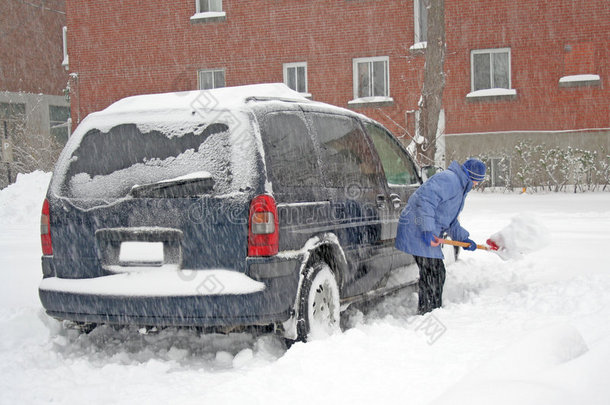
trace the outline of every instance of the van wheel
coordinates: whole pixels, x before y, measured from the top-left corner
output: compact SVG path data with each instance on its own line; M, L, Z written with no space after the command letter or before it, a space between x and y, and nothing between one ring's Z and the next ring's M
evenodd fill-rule
M307 269L297 302L298 307L297 318L297 340L305 342L313 339L326 337L340 330L340 294L336 279L332 270L326 263L318 262Z

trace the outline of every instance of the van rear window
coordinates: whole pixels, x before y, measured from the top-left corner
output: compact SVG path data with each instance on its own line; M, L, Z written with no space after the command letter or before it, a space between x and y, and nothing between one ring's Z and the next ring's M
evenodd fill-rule
M230 161L231 151L227 124L210 124L202 130L189 133L179 136L169 137L160 131L141 132L135 124L118 125L106 133L93 128L85 134L80 144L71 156L61 189L62 196L77 198L119 198L127 195L133 186L153 183L186 175L193 172L208 171L214 179L214 191L229 192L231 178Z

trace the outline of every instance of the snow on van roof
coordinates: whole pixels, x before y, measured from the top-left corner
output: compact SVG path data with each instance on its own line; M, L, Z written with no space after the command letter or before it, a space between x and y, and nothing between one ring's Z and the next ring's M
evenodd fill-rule
M260 84L192 91L132 96L119 100L102 111L100 115L130 113L157 110L188 110L209 109L233 107L243 107L249 99L278 99L299 102L308 102L309 100L297 92L291 89L282 83Z
M261 84L182 92L140 95L127 97L117 101L103 110L88 115L73 135L81 135L79 130L87 130L91 128L96 128L103 132L107 132L116 126L129 123L137 125L140 131L147 132L154 130L160 130L170 137L202 130L201 121L211 121L223 122L234 128L243 124L247 126L246 115L250 113L246 103L251 99L262 100L282 100L296 102L311 102L306 98L282 83Z

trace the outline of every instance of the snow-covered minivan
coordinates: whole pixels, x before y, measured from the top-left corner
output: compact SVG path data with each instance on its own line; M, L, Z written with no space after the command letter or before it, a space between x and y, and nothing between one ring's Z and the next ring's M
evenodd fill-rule
M380 124L352 111L309 100L281 84L266 84L200 91L127 97L84 119L70 139L58 160L42 211L43 279L38 290L43 306L51 317L83 324L132 324L146 326L199 326L228 331L243 326L271 326L290 339L308 340L313 334L330 333L339 327L339 312L353 302L368 299L417 282L417 272L392 276L394 270L412 263L413 258L393 248L399 213L421 181L414 164L401 144Z

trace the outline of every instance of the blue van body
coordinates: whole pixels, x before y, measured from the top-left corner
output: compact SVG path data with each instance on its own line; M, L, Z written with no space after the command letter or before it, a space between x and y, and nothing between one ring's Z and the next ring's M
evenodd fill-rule
M193 92L139 96L124 99L86 118L71 137L58 162L47 194L49 230L53 249L42 256L43 279L39 288L40 300L50 317L84 323L193 326L229 328L252 325L278 325L291 321L305 268L316 260L326 262L335 273L343 307L417 282L417 277L391 281L391 271L413 263L412 257L394 248L398 218L409 197L421 183L417 168L402 145L381 124L354 112L303 98L283 85L271 84ZM259 218L269 218L269 246L256 246L262 236L257 233ZM256 200L262 196L273 204L270 217L257 214Z

